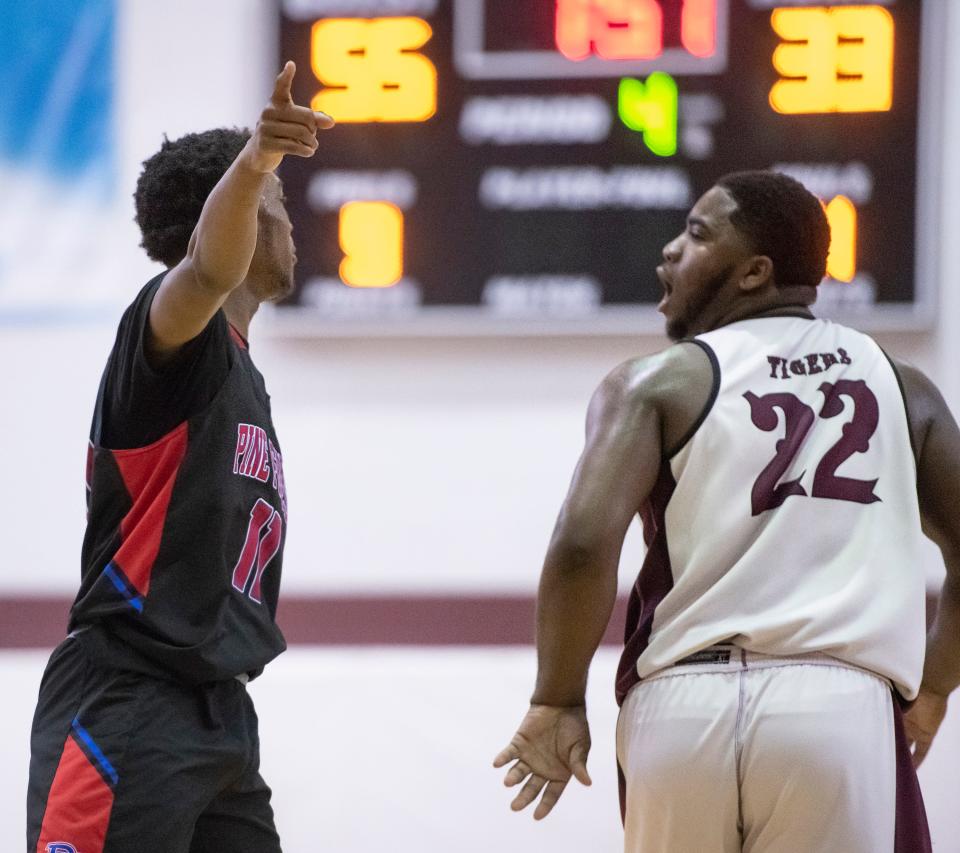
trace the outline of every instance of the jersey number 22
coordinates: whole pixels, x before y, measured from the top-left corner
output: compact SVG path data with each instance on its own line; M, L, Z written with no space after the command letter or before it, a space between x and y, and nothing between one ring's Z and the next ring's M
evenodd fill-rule
M845 408L843 397L849 398L853 406L851 420L843 425L841 437L823 456L816 468L810 496L868 504L881 500L873 491L878 480L862 480L836 475L837 469L855 453L865 453L879 423L879 407L875 396L863 380L840 380L835 383L825 382L818 388L825 398L818 417L828 419L841 415ZM744 395L750 406L752 423L760 429L769 432L776 429L779 421L775 409L780 409L784 414L785 436L776 443L776 454L756 479L751 494L752 512L754 516L780 506L790 495L806 496L808 491L800 484L806 472L794 479L781 482L781 478L793 464L807 435L818 419L813 409L791 393L772 393L759 396L747 391Z

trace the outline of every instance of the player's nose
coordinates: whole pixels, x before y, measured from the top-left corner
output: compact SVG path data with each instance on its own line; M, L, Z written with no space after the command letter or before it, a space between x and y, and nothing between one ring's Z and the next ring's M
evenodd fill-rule
M669 242L663 247L662 252L663 260L669 263L675 262L679 257L679 247L680 237L678 236Z

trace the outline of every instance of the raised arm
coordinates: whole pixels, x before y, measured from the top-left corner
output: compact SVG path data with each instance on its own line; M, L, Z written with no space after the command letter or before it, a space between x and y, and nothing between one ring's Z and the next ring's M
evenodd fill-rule
M162 360L199 334L230 295L246 278L257 243L259 205L266 181L287 154L310 158L318 147L317 131L333 125L332 118L293 103L291 88L296 69L293 62L287 62L275 82L274 90L249 141L208 197L190 240L186 256L165 277L152 303L150 312L151 354Z
M924 533L940 547L946 569L946 575L935 620L928 634L926 656L920 694L905 718L907 736L914 742L914 761L918 767L925 757L946 711L948 695L960 684L960 510L960 430L939 391L928 378L914 368L898 364L906 395L918 465L918 493Z

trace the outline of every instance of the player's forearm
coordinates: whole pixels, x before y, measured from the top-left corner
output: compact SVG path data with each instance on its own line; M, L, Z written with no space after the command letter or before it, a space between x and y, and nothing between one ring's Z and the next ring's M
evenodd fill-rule
M610 553L610 549L586 549L554 541L548 553L541 578L537 607L538 676L531 703L558 706L572 706L584 703L589 664L605 632L616 598L618 555Z
M204 287L219 293L228 293L242 283L247 274L256 248L258 231L258 215L261 197L269 173L255 170L246 163L246 148L229 168L208 197L190 243L188 255L197 279Z
M921 689L947 696L960 684L960 581L948 576L944 583L935 620L928 635L925 664Z

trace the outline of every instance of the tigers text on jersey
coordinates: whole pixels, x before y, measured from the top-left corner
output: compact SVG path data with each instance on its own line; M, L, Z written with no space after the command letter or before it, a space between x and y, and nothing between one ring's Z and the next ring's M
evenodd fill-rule
M745 319L697 337L714 366L715 397L690 440L663 465L659 479L642 512L648 555L630 598L625 649L616 685L620 702L636 681L722 640L768 656L822 652L889 679L908 700L916 695L921 678L925 644L925 577L918 560L921 531L914 459L902 390L893 366L873 339L840 324L796 316Z

